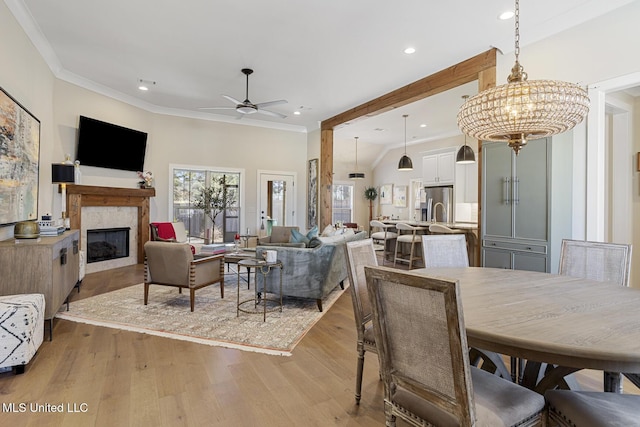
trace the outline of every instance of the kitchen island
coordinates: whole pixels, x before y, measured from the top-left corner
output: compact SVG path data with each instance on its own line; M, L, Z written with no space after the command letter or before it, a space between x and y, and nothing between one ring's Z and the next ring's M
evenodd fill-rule
M396 219L378 219L386 224L390 224L394 225L400 222L406 223L413 226L423 227L428 230L429 226L433 224L439 224L455 230L464 230L468 246L469 262L469 266L480 266L479 248L480 248L478 236L478 223L462 222L452 222L454 223L444 222L423 221ZM396 243L393 239L392 241L387 241L387 251L394 252ZM426 234L430 233L426 230Z

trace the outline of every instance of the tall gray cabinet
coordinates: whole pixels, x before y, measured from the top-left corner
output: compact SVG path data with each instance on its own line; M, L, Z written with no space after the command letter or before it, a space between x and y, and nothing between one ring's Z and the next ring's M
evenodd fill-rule
M546 272L550 272L549 248L550 244L550 214L551 140L548 138L529 142L516 157L513 150L505 143L482 143L482 205L481 209L482 235L481 261L483 266Z

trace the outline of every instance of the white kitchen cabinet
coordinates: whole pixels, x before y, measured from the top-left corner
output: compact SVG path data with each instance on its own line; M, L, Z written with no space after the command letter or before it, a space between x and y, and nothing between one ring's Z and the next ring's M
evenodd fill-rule
M455 164L455 181L456 203L478 203L478 166L477 162L469 164Z
M454 150L429 154L423 157L422 167L423 179L423 186L453 185L455 180L455 148Z

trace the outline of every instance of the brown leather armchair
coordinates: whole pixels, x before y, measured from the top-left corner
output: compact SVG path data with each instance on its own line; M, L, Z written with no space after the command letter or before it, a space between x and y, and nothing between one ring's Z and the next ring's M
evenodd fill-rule
M224 255L222 254L204 257L194 260L190 245L186 244L152 241L144 244L145 256L144 302L147 306L149 287L152 284L178 287L181 294L183 288L190 290L190 303L191 311L194 312L195 290L216 283L220 283L221 298L224 298Z

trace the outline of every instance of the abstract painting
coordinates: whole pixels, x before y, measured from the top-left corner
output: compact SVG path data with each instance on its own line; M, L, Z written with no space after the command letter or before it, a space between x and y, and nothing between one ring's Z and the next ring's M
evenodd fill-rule
M37 220L39 150L40 142L40 121L0 87L0 224L10 224L30 219Z
M318 196L319 198L318 189L318 159L316 158L308 161L308 191L307 195L308 199L307 208L308 206L307 217L307 229L310 229L318 225Z

